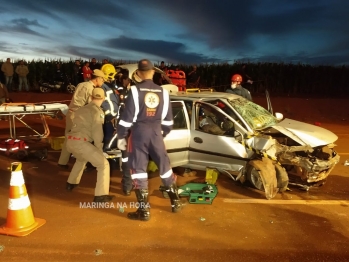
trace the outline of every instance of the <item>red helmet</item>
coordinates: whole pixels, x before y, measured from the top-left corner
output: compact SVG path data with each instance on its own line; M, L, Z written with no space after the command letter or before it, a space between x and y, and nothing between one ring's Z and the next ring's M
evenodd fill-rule
M234 74L231 79L232 82L242 82L242 76L238 74Z

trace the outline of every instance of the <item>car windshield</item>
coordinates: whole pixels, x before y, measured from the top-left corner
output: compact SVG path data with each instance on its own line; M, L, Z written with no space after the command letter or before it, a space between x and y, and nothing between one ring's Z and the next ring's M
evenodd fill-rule
M257 130L263 129L274 125L278 122L276 118L268 111L264 108L250 101L243 98L237 98L239 99L227 100L230 104L242 117L249 124L252 129Z

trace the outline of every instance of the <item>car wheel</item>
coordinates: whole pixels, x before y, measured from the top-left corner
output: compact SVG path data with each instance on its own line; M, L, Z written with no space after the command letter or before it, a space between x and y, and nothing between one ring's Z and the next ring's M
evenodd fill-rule
M280 192L283 192L287 190L289 180L288 175L285 169L281 166L276 164L275 166L277 182L277 187L278 187Z
M247 168L247 172L246 176L248 180L255 188L259 190L264 191L264 189L263 182L261 178L260 171L255 168L256 167L250 166Z
M68 84L66 88L68 92L69 93L74 93L76 88L74 85L70 84L69 85Z
M46 87L42 86L39 87L39 88L41 92L46 93L50 91L50 89Z

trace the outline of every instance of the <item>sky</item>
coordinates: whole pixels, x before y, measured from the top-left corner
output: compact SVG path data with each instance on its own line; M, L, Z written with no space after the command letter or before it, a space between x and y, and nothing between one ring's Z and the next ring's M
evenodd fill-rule
M213 1L201 0L123 0L0 0L0 61L9 57L14 60L22 59L29 60L73 60L78 59L89 60L93 57L100 61L105 58L114 61L137 61L143 58L147 58L156 63L163 62L177 64L233 63L237 61L253 62L300 63L315 65L349 65L349 0L217 0Z

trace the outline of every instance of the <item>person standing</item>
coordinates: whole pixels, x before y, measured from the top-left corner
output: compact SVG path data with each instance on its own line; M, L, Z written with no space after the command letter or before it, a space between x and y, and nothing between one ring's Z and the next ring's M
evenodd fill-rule
M134 187L139 207L137 211L128 213L128 219L148 221L150 218L150 212L148 198L148 180L147 167L149 160L149 156L155 162L159 169L159 173L163 184L170 198L172 208L172 212L178 212L182 207L179 197L176 182L176 177L172 170L163 139L172 129L173 125L173 119L171 106L168 91L157 85L152 80L155 72L153 64L147 59L143 59L138 62L138 69L137 74L143 80L135 86L132 86L125 102L126 106L118 124L118 149L125 150L128 143L128 163L130 167ZM126 139L129 129L131 129L131 134L127 143Z
M73 67L73 82L74 80L73 84L76 86L81 82L83 81L82 76L82 71L80 63L80 60L75 60L75 63Z
M68 169L68 163L70 158L70 154L67 150L66 146L67 138L67 133L71 130L72 126L72 113L81 107L88 104L91 100L91 96L92 92L95 87L101 87L107 78L101 70L97 69L93 72L91 81L86 82L82 82L78 85L71 101L69 105L69 109L66 118L65 136L66 138L63 144L62 149L58 163L58 166L63 168Z
M6 62L2 64L1 69L5 76L5 84L7 88L8 92L12 92L12 83L14 71L13 64L11 62L10 58L7 58Z
M21 92L22 88L22 86L24 83L26 91L28 92L29 90L27 78L29 71L28 67L25 65L23 60L21 60L20 62L19 60L19 65L16 67L15 72L18 74L19 78L19 87L18 91Z
M101 68L100 64L97 63L96 58L92 58L91 61L90 65L89 66L92 71L94 71L96 69L101 69Z
M84 81L87 82L91 80L91 74L94 72L90 69L89 64L89 62L85 62L85 63L82 69L83 77Z
M122 69L119 74L118 81L117 91L119 95L120 101L119 114L117 118L118 121L120 121L120 117L123 113L126 107L125 102L131 87L131 80L129 77L129 71L126 69ZM132 181L130 168L128 162L128 154L127 149L124 150L120 149L122 154L121 160L122 180L121 179L122 189L124 195L128 196L130 195L133 188L133 184ZM126 140L127 140L130 134L130 129L128 133Z
M97 169L97 180L93 202L108 202L114 197L109 195L110 179L110 168L106 153L103 153L103 133L104 113L101 106L105 98L105 91L101 88L94 88L91 97L91 102L75 111L72 118L73 124L71 129L67 134L67 150L75 156L76 161L67 180L66 187L66 191L72 191L80 182L86 163L89 162Z
M228 93L236 94L245 98L248 100L252 101L252 98L250 92L246 89L241 86L242 78L242 76L238 74L234 74L231 79L231 86L225 91Z
M9 94L7 89L5 85L0 82L0 104L1 106L4 102L5 103L9 102ZM0 119L0 120L4 120L7 121L8 119L8 117L3 117L1 118Z
M187 86L190 88L194 88L198 87L199 82L200 80L200 76L197 70L197 66L195 65L194 64L192 71L190 71L187 75Z
M111 64L106 64L102 66L101 71L106 75L107 79L102 86L102 88L105 92L106 98L102 104L102 108L105 113L105 121L103 126L104 134L104 141L103 139L104 144L103 151L108 151L112 149L112 148L116 148L116 140L117 139L113 140L114 133L116 132L116 118L118 114L119 110L120 101L119 100L119 96L114 92L115 86L115 78L116 72L115 67Z

